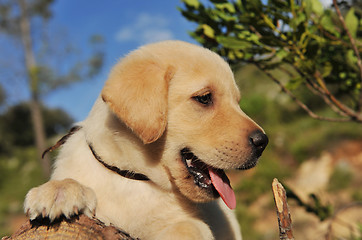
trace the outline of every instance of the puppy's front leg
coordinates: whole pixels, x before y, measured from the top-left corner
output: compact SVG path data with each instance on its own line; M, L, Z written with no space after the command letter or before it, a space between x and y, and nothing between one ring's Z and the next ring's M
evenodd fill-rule
M179 222L168 227L162 231L157 236L155 239L159 239L164 240L168 239L179 240L214 240L214 237L210 229L206 224L201 221L195 220L189 220L185 221Z
M96 196L92 189L82 185L73 179L68 178L63 180L52 180L38 187L33 188L27 193L24 204L24 210L31 220L32 220L39 216L48 217L52 221L62 215L68 218L73 215L81 212L90 217L94 216L96 205Z

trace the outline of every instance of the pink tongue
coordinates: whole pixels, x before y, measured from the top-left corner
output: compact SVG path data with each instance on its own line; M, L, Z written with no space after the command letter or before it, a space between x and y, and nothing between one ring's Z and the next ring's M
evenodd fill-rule
M210 168L209 169L209 174L211 178L211 180L215 188L225 203L230 209L234 209L236 206L236 200L234 192L230 185L229 181L226 176L226 174L224 177L219 175L214 169Z

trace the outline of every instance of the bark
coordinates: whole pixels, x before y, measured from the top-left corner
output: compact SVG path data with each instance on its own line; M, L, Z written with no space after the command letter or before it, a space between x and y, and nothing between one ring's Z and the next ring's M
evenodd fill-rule
M30 22L27 12L27 4L25 0L18 0L19 5L21 13L20 22L20 37L21 37L25 52L25 61L28 77L29 84L31 93L30 109L32 120L36 146L37 150L37 155L41 163L43 174L47 179L50 175L50 162L49 157L45 156L44 158L41 158L42 153L46 148L46 139L43 121L43 117L41 111L41 103L39 97L39 80L37 74L37 66L32 47L31 29Z
M93 240L94 239L117 240L135 240L126 233L112 226L106 226L100 221L95 219L91 219L84 215L79 215L81 216L76 216L70 219L64 219L64 218L52 223L43 219L44 220L37 220L31 221L29 220L20 227L12 236L8 237L3 237L2 240L23 240L28 239L32 240L39 239L46 239L50 240L61 239Z

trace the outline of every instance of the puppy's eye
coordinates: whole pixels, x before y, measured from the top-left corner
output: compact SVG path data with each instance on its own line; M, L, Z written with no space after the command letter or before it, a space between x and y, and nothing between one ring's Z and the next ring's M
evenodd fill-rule
M194 95L193 99L202 104L206 106L208 106L212 104L212 94L210 93L204 93L206 94L195 96Z

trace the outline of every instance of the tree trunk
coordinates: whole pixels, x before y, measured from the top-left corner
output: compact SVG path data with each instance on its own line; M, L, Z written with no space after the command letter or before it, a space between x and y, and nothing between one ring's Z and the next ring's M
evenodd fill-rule
M43 174L47 179L50 175L50 162L49 157L45 156L43 158L41 157L42 153L46 148L46 140L42 114L41 111L41 103L39 97L39 82L36 63L32 47L31 28L27 12L27 5L25 0L18 0L19 5L21 13L20 22L20 34L23 44L25 52L25 61L31 94L30 109L32 118L33 128L35 139L36 146L37 150L37 155L41 163Z

